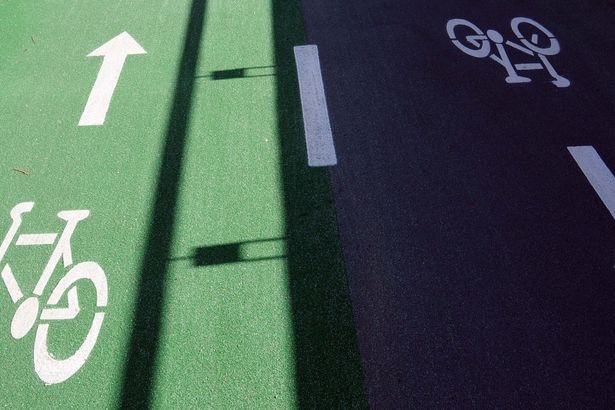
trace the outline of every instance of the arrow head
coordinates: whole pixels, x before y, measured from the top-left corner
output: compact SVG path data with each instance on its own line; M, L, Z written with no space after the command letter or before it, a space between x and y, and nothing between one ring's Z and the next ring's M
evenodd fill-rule
M137 41L127 32L123 32L90 53L87 57L97 56L124 55L148 54Z

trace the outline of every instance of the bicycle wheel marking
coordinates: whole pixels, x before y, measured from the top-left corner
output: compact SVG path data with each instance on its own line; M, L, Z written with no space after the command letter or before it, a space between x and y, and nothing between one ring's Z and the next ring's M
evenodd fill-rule
M10 212L12 223L0 246L0 262L4 264L1 273L2 279L12 302L16 307L11 324L10 333L15 340L22 339L36 326L33 354L34 369L39 378L47 385L61 383L69 379L79 371L87 361L97 342L105 316L104 312L96 311L86 337L74 353L65 359L56 359L50 350L47 342L49 332L55 328L54 323L75 319L81 311L79 300L79 289L89 281L94 287L96 294L96 310L107 307L108 301L108 286L105 271L95 262L89 261L73 264L71 238L79 223L89 217L90 210L75 210L61 211L56 216L67 223L61 233L23 234L17 237L25 215L32 211L34 205L33 201L17 204ZM16 236L15 246L55 246L36 286L31 295L24 300L24 294L9 264L2 260ZM45 303L41 300L51 276L57 269L61 259L63 263L60 268L70 268L58 282ZM67 301L67 307L60 306L61 299Z
M508 84L528 83L533 80L528 77L519 75L519 71L545 70L552 76L552 84L559 88L565 88L570 86L570 80L560 75L546 56L553 56L559 53L561 49L559 42L552 32L541 24L529 18L523 17L516 17L511 20L511 28L520 44L506 39L498 32L490 29L485 32L468 20L456 18L447 21L446 30L449 38L456 47L466 54L476 58L489 58L504 67L507 73L505 80ZM508 54L506 46L538 59L540 62L529 62L513 63ZM474 34L457 36L456 27L463 27ZM549 47L541 47L540 42L540 37L536 30L549 42ZM533 31L529 37L524 35L522 28L532 27ZM492 54L492 43L495 50Z

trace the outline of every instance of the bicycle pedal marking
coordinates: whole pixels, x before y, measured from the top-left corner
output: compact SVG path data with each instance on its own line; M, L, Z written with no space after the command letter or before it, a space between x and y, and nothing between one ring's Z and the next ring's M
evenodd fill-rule
M511 20L511 28L519 43L504 39L503 35L495 30L490 29L485 32L473 23L465 19L455 18L448 21L446 27L447 34L454 45L464 53L476 58L489 58L504 67L507 73L505 80L508 84L527 83L533 81L528 77L519 75L520 71L545 70L551 75L553 84L559 88L565 88L570 86L570 80L560 75L555 69L547 57L557 55L561 50L559 41L552 32L541 24L532 19L525 17L516 17ZM507 51L506 47L512 48L538 60L531 62L512 63ZM458 36L458 28L464 28L466 35ZM495 44L495 52L491 46ZM544 45L548 42L548 46Z
M71 238L80 222L88 218L90 214L90 210L67 210L58 212L57 217L66 223L61 233L34 233L18 234L25 216L33 210L34 202L24 202L14 206L10 212L12 222L4 238L0 244L0 275L12 302L16 307L10 327L11 336L16 340L23 339L36 325L33 354L34 371L43 383L50 385L61 383L71 378L85 365L98 340L105 315L101 309L108 305L108 286L106 274L97 262L85 261L73 265ZM96 310L86 337L74 353L67 358L57 359L49 349L47 340L49 332L53 332L54 323L75 319L81 311L79 300L79 291L87 280L94 286L96 297ZM51 254L33 291L26 298L10 265L3 260L10 246L43 246L55 245ZM61 261L60 269L69 268L57 283L46 301L42 297L51 278Z

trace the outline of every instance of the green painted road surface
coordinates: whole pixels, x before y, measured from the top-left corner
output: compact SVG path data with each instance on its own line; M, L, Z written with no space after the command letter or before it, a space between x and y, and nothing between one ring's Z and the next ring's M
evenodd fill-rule
M234 0L36 1L0 1L0 195L0 236L8 246L0 265L4 275L0 287L0 408L301 408L366 407L366 401L346 278L337 237L334 208L326 168L308 168L292 46L305 43L298 0ZM106 57L87 55L124 31L128 33L147 53L126 56L102 125L78 125ZM58 217L59 211L90 210L63 243L60 236L68 222ZM11 238L11 210L20 203L34 203ZM39 296L33 293L55 248L57 266ZM100 331L88 345L87 335L100 313L104 314ZM74 361L82 344L91 351Z

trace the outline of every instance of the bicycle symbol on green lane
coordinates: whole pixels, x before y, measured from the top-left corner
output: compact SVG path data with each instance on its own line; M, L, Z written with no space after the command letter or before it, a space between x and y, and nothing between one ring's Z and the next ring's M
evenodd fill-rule
M79 222L87 218L90 214L90 210L73 210L61 211L56 215L67 223L62 233L17 234L25 214L31 212L34 206L34 202L23 202L13 207L10 213L13 222L0 246L0 263L4 258L8 249L16 237L15 246L43 246L56 245L30 297L25 297L10 266L7 262L1 270L2 279L13 303L18 305L13 317L10 330L13 338L19 340L26 336L38 321L33 350L35 372L43 382L50 385L64 382L74 375L87 361L97 341L105 315L100 309L106 307L108 302L108 287L105 272L97 263L89 261L76 264L60 279L48 298L45 306L41 310L39 299L43 294L61 258L66 269L73 264L71 238ZM57 359L48 349L48 335L53 324L74 319L80 314L80 308L77 285L81 290L86 283L82 280L88 280L95 288L97 309L84 341L74 353L65 359ZM68 307L57 307L65 294L68 301Z

